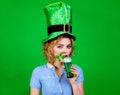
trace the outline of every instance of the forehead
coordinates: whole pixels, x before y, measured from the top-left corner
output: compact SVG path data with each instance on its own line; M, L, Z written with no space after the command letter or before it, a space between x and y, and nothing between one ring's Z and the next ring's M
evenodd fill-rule
M69 38L63 38L56 44L71 44L71 42Z

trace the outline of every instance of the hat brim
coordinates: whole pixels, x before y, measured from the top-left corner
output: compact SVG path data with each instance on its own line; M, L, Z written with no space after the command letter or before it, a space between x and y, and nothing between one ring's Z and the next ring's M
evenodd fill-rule
M42 42L44 43L54 39L62 35L65 35L74 39L75 40L76 40L75 36L72 34L68 32L58 31L60 32L55 32L50 34L48 37L49 38L44 39Z

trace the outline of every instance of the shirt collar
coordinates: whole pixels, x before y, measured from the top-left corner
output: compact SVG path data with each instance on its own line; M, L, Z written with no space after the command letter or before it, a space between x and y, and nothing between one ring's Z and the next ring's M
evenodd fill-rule
M55 68L54 67L52 64L48 63L47 62L47 67L51 69L51 68ZM64 66L63 64L63 68L66 68Z
M55 68L54 67L52 64L48 63L47 62L47 67L51 69L51 68Z

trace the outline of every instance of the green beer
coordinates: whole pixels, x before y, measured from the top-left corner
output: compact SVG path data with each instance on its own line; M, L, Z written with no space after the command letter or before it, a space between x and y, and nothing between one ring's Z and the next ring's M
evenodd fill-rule
M71 78L75 75L71 73L71 68L72 64L71 59L70 57L65 57L63 60L65 68L67 74L67 78Z

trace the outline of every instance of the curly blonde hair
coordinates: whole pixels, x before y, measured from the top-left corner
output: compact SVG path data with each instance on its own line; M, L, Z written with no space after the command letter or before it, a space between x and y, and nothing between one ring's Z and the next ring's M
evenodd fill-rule
M63 36L60 36L55 39L48 41L43 44L43 53L44 53L47 60L50 64L53 64L55 61L54 54L53 47L64 38L69 38L71 42L72 50L70 54L70 55L73 54L74 46L74 39L73 38L62 35Z

